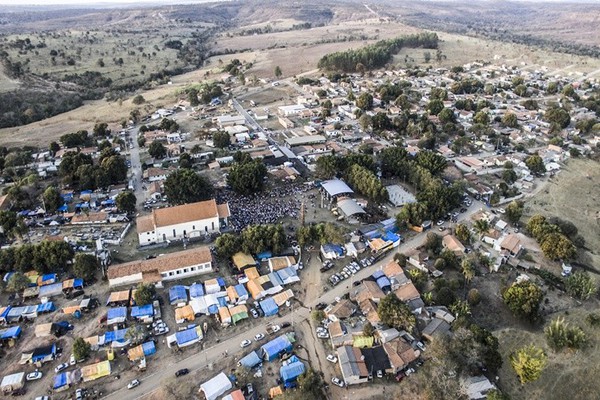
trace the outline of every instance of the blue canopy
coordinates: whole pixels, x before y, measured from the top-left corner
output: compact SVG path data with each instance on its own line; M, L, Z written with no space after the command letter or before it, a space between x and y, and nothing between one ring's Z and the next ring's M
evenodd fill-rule
M396 242L400 240L400 236L390 231L387 231L382 237L383 240L388 241Z
M218 277L216 278L217 282L221 288L223 288L227 286L226 282L225 282L224 278L220 277Z
M277 314L279 310L278 307L277 303L275 301L272 297L269 297L259 302L261 308L264 312L265 316L271 316Z
M282 286L283 284L283 282L279 276L276 272L272 272L268 274L269 279L273 285L274 286Z
M243 366L248 368L252 368L261 363L262 361L256 351L252 351L252 352L248 354L238 361Z
M114 331L107 331L105 334L105 343L109 343L114 341L125 342L125 335L127 331L126 327L125 329L122 329Z
M390 281L386 276L383 276L376 280L378 286L382 289L385 287L387 287L391 286L391 282Z
M372 275L373 279L376 280L383 276L384 276L384 275L383 271L379 270L375 271Z
M174 286L169 289L169 293L170 303L174 304L178 303L182 301L186 301L186 303L188 298L187 296L187 292L185 287L181 285L177 285L175 286Z
M68 211L68 206L65 204L64 204L57 209L57 210L61 212L65 212Z
M333 244L323 244L322 247L324 252L334 252L339 256L343 255L343 249L341 246Z
M0 314L0 318L4 318L3 319L7 317L12 308L11 306L7 306L5 310Z
M234 287L234 288L236 292L240 298L244 297L248 297L248 293L244 285L243 284L239 284Z
M127 308L125 307L118 307L114 308L109 308L107 312L107 321L109 324L113 320L121 320L121 322L125 320L127 315Z
M19 326L15 326L0 331L0 339L4 340L11 339L15 339L19 337L21 333L21 327Z
M259 253L256 255L259 260L267 259L272 257L272 253L269 251L264 251L266 252Z
M53 390L59 389L67 385L68 383L68 379L67 372L63 372L58 374L54 377Z
M190 297L192 298L196 298L201 297L205 295L204 286L200 283L194 283L189 287Z
M199 337L196 328L191 328L183 331L177 332L175 333L177 344L180 346L193 341L197 340Z
M284 382L291 382L296 380L301 374L305 372L305 365L300 361L296 361L298 362L293 362L287 365L282 366L280 369L280 376Z
M213 304L209 306L208 309L209 314L217 314L218 312L218 305Z
M153 341L149 341L142 344L142 348L144 352L144 355L147 356L152 355L156 353L156 349L155 344Z
M56 308L55 307L53 303L54 302L46 302L48 303L43 303L38 305L37 308L37 312L40 313L50 312L55 311Z
M131 308L131 317L138 318L148 317L154 315L154 310L152 304L146 304L148 305L140 306L135 306Z
M84 284L84 280L81 278L76 278L74 279L73 288L83 288Z
M219 306L224 307L228 306L227 305L227 297L218 297L217 300L219 304Z
M288 337L284 334L264 344L261 348L261 353L264 359L271 361L276 358L282 353L291 351L293 347Z
M39 292L39 297L48 297L55 296L61 294L62 294L62 287L63 287L61 282L57 283L56 283L40 287Z
M80 195L90 195L94 192L91 190L82 190L80 193Z
M113 205L115 204L115 200L109 199L103 201L102 200L101 205L105 206L103 205Z
M41 285L39 286L44 286L46 285L55 283L57 279L57 274L53 273L52 274L48 274L42 275L41 280Z
M71 192L67 192L69 193L65 193L61 194L61 198L68 202L69 201L73 199L73 193Z

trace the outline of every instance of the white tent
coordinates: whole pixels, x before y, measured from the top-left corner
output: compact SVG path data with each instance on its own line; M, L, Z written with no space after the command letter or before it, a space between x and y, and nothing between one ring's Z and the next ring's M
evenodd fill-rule
M200 386L200 391L204 393L207 400L214 400L232 388L232 383L225 374L222 372Z
M0 384L0 390L3 392L8 392L16 390L22 388L24 384L25 372L21 372L5 376L2 380Z

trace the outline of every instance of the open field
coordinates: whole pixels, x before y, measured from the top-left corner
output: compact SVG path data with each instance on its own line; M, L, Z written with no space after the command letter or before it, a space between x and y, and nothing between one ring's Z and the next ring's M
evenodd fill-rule
M548 217L555 216L573 222L585 240L587 251L583 256L583 263L599 272L600 272L600 203L598 197L600 193L600 169L598 162L585 159L571 159L556 177L551 179L544 189L533 198L526 203L524 219L536 214L541 214Z

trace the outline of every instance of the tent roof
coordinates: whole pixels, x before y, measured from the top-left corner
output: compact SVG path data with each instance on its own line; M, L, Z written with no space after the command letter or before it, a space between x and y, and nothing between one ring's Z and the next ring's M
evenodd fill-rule
M190 305L186 305L186 306L178 308L175 311L175 320L178 321L182 321L184 320L191 321L195 320L195 313L193 307Z
M195 298L199 297L204 296L205 292L202 283L193 283L189 288L189 293L191 298Z
M245 253L239 252L232 256L232 259L234 266L240 270L244 268L244 267L256 265L256 260L250 255Z
M196 328L192 328L177 332L175 334L178 345L182 345L196 340L199 339L199 336Z
M131 308L131 317L137 317L137 318L141 317L150 316L154 315L154 310L152 304L146 304L148 305L140 306L135 306Z
M108 303L117 302L128 302L130 298L130 289L122 291L115 292L111 292L107 301L107 305Z
M5 388L13 388L21 387L24 381L25 374L24 372L21 372L17 373L4 376L0 384L0 388L4 389Z
M177 286L174 286L169 289L169 293L170 303L173 304L183 300L187 301L188 297L187 296L187 292L185 286L179 285L175 285Z
M345 199L337 202L337 205L340 210L347 216L351 216L357 214L362 214L366 213L360 205L353 199Z
M321 185L326 192L331 196L336 196L340 194L349 193L354 193L352 189L343 181L336 179L332 179L334 180L330 180L322 182Z
M21 327L19 326L16 326L1 330L0 331L0 339L14 339L19 337L21 333Z
M305 371L305 365L301 361L297 361L281 367L280 370L280 375L284 382L288 382L294 380L299 376Z
M232 388L232 384L228 377L222 372L216 376L208 381L200 385L200 389L205 395L207 400L214 400L221 395Z
M127 308L125 307L117 307L115 308L109 308L107 312L107 320L121 319L125 319L127 315Z
M253 351L248 354L239 360L239 363L243 366L247 367L248 368L252 368L261 363L262 361L261 359L256 351Z

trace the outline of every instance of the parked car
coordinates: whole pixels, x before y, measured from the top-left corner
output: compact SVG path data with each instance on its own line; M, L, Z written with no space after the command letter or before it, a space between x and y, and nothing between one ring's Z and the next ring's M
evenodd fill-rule
M262 333L261 333L254 335L254 340L258 342L259 341L263 340L265 337L266 336Z
M140 385L140 381L137 379L135 379L131 381L127 386L128 389L132 389Z
M443 220L438 220L436 224L438 226L439 226L443 225L445 221Z
M327 304L322 302L320 303L319 303L314 307L318 310L324 310L327 306Z
M249 395L250 395L255 392L254 391L252 383L248 383L246 386L246 394Z
M18 388L20 389L13 390L11 393L12 396L22 396L26 394L27 392L25 388Z
M335 355L330 354L329 355L328 354L326 358L328 362L336 363L337 361L337 357L333 356Z
M75 393L76 399L77 400L82 400L84 397L84 390L80 388L78 389L77 389Z
M41 379L43 375L41 371L36 370L26 375L26 380L28 381L32 381L36 380Z
M288 322L284 322L281 324L281 328L283 329L291 326L292 325Z
M331 381L332 381L333 384L342 388L346 385L345 384L343 381L336 377L333 377Z
M252 342L251 341L246 339L247 340L243 340L240 344L240 347L243 348L250 346Z
M279 331L280 329L281 331L281 327L278 325L273 325L272 328L272 333L275 333Z
M50 397L48 396L39 396L34 399L35 400L50 400Z
M328 339L329 337L329 333L327 332L318 332L317 335L318 338L323 339Z
M55 367L55 373L58 373L68 368L69 366L70 365L66 363L62 363Z
M175 376L178 377L186 375L189 373L189 369L185 368L176 371Z
M382 370L378 370L376 374L377 378L383 378L383 372Z
M253 308L252 309L251 307L250 312L253 318L258 318L259 316L258 312Z

